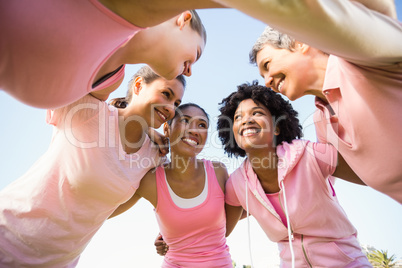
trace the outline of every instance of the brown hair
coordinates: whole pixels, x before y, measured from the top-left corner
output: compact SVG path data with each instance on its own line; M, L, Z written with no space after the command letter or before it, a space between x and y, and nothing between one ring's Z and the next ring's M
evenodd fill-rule
M115 98L109 101L109 104L118 108L126 108L131 101L133 96L132 89L134 82L137 77L142 77L143 81L147 84L151 83L157 79L162 78L154 72L153 71L149 66L145 65L136 72L131 79L128 84L128 88L126 96L127 97ZM184 76L183 75L179 75L176 79L181 82L184 87L186 86L186 81Z

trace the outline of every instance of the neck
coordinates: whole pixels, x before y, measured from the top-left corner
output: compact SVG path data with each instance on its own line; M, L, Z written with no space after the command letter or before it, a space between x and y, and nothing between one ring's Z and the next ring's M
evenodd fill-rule
M120 138L122 142L123 148L126 153L134 153L138 151L141 147L143 143L144 135L146 135L147 127L146 129L141 121L130 118L133 114L128 112L129 107L118 110L119 116L119 128Z
M276 154L276 148L272 148L268 149L262 150L255 152L251 152L247 154L249 160L254 172L255 172L266 194L267 193L274 193L280 190L278 182L278 175L277 168L278 158Z
M326 73L328 61L328 55L319 50L314 50L314 54L310 59L312 63L312 67L308 68L309 71L310 69L312 79L311 80L310 89L306 91L306 94L313 95L321 99L326 102L328 102L325 96L322 92Z
M190 177L188 176L193 176L198 173L196 172L199 170L204 166L200 164L202 162L195 157L186 157L174 154L174 152L171 152L171 161L168 166L168 168L171 172L175 173L175 178L181 178L185 179Z

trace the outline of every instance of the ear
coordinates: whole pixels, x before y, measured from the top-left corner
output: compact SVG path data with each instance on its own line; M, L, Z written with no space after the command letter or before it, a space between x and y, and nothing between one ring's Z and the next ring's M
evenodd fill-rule
M169 137L170 135L170 131L169 126L167 122L165 122L163 126L163 129L165 137Z
M274 135L277 136L280 134L280 130L278 126L275 128Z
M297 40L295 44L295 48L298 52L299 51L303 54L304 54L309 51L310 47L310 46L304 43L298 41Z
M134 94L137 95L138 95L142 88L142 86L143 78L141 77L137 77L134 81L132 89Z
M176 23L180 28L181 31L185 25L190 23L191 19L192 19L192 15L190 11L185 11L178 17Z

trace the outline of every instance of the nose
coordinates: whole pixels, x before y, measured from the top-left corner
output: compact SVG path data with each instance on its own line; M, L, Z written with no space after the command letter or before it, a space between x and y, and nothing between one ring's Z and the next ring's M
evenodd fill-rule
M197 127L197 122L193 121L194 122L190 122L192 123L188 125L188 133L193 134L191 135L198 136L199 134L199 129Z
M166 120L170 120L174 117L175 113L175 105L173 104L168 104L164 106L164 110L168 113L168 119Z
M254 119L252 115L250 114L251 115L243 116L243 119L242 124L245 125L249 124L254 122Z
M272 87L273 79L272 77L267 74L264 76L265 82L265 86L268 87Z
M188 76L188 77L192 75L192 64L188 63L186 66L185 70L183 71L183 75Z

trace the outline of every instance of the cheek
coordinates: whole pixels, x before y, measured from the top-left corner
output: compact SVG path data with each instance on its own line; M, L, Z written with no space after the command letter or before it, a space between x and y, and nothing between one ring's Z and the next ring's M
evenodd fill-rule
M233 131L233 136L231 137L235 139L234 140L239 147L243 149L242 147L241 136L238 134L236 133L238 133L237 130L235 131ZM228 141L231 142L233 141Z

